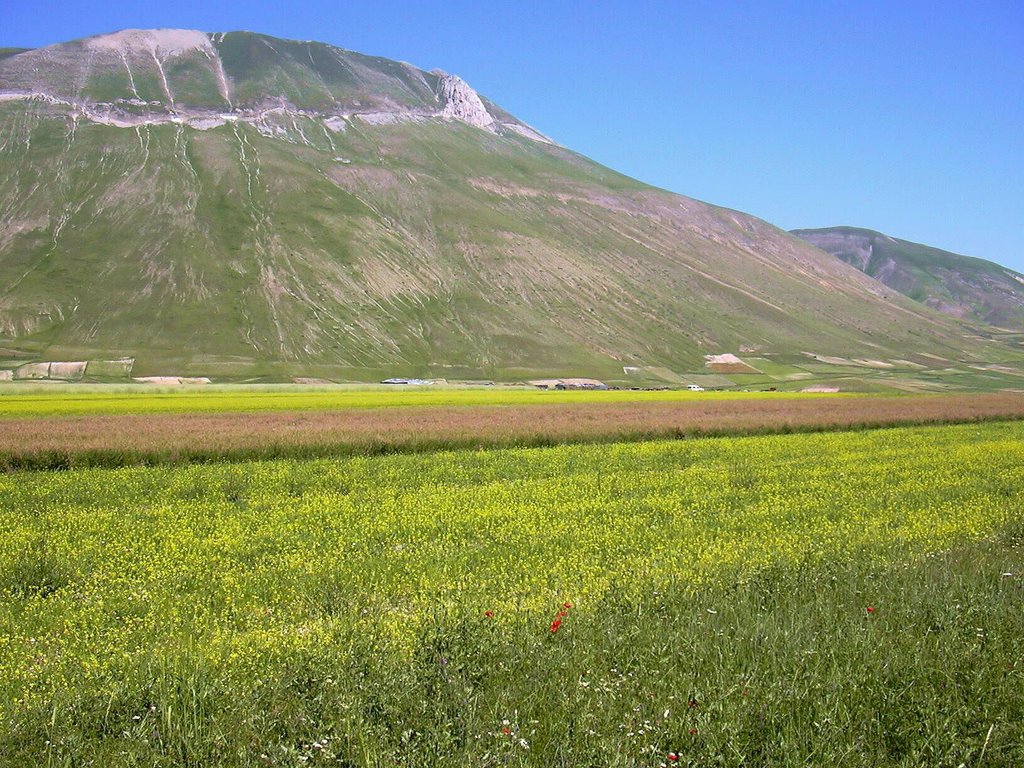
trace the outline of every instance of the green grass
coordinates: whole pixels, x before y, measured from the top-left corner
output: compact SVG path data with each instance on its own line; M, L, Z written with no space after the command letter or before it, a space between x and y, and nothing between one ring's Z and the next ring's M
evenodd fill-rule
M14 474L0 483L0 693L0 765L526 765L658 766L677 753L683 765L1012 766L1024 761L1024 639L1021 504L1024 498L1023 424L994 424L852 433L449 453L367 459ZM572 603L555 634L550 625L565 601Z
M590 403L698 402L761 399L830 397L826 395L783 393L750 393L663 391L547 391L519 388L375 388L367 387L316 389L305 387L236 387L188 389L149 389L116 386L93 388L62 387L54 391L50 387L24 392L25 384L0 386L0 417L26 417L118 414L253 412L418 406L475 406Z

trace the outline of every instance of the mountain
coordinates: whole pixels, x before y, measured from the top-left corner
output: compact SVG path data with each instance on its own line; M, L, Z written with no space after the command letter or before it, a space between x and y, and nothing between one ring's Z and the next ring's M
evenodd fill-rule
M870 230L851 227L792 230L793 234L840 259L913 299L949 315L1016 329L1024 329L1024 275L986 260L965 256L889 236Z
M205 375L223 378L313 376L370 380L387 375L516 378L539 374L648 377L678 383L694 373L767 371L768 367L827 359L892 364L1002 363L1020 353L893 291L848 265L759 219L644 185L564 148L488 100L455 76L313 42L287 41L248 32L208 33L182 30L128 30L0 57L0 369L31 360L81 361L133 357L136 375ZM780 376L808 377L804 369L783 367Z

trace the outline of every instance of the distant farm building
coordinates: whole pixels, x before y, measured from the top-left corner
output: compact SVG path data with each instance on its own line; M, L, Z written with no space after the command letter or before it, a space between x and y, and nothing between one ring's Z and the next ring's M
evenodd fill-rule
M608 386L599 380L584 378L560 378L558 379L550 379L532 380L528 382L531 386L539 389L550 390L607 390Z

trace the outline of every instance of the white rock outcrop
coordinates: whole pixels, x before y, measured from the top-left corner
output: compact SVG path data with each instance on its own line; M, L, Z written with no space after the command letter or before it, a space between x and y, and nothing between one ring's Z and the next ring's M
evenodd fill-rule
M460 77L446 73L438 72L440 79L438 88L442 106L441 117L445 119L455 119L492 132L496 132L496 122L487 109L477 92L473 89Z
M83 42L87 48L93 50L106 50L121 54L127 54L137 52L159 52L168 56L180 55L190 51L196 50L213 52L214 50L208 35L198 30L174 29L127 29L113 33L86 38Z

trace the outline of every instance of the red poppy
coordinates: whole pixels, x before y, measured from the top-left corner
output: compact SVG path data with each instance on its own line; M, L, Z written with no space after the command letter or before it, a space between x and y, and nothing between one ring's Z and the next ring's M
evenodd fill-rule
M556 633L559 629L562 623L561 618L556 618L551 624L550 629L551 633Z
M506 735L510 735L511 733L510 729L507 727L503 727L501 730L502 734Z
M569 602L565 602L564 604L563 602L563 608L566 609L571 609L573 606L573 604Z
M874 606L869 606L865 609L869 614L874 613L876 610Z
M676 762L680 759L676 753L669 753L667 757L667 759L671 762Z
M494 611L492 610L485 610L484 612L484 616L488 618L493 618L494 616Z

